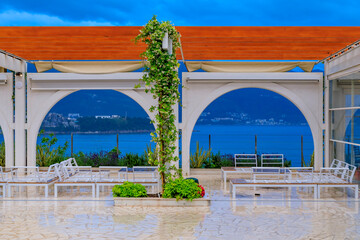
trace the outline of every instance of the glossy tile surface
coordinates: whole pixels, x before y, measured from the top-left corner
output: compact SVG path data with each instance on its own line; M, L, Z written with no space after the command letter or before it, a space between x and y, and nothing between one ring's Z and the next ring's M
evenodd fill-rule
M360 225L359 202L353 200L351 191L347 197L342 190L324 192L324 199L313 201L311 193L304 189L293 189L290 194L287 189L256 189L260 196L255 196L253 189L247 189L237 194L237 201L231 200L228 192L223 192L223 186L219 176L197 176L205 187L208 195L213 200L210 208L142 208L114 207L110 195L110 191L106 191L99 200L93 199L85 189L81 189L81 193L75 190L61 193L58 201L53 198L46 200L36 197L35 189L24 192L11 199L6 199L0 202L0 239L228 239L360 239Z

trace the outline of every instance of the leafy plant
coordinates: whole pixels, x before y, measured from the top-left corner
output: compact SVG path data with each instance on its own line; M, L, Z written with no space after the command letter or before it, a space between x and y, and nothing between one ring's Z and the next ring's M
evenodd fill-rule
M167 183L164 189L163 197L166 198L176 198L177 200L184 199L192 201L192 200L197 198L201 198L202 190L202 189L194 180L190 179L177 178Z
M148 45L145 51L140 55L146 63L144 69L145 73L141 79L145 86L145 92L150 92L157 101L156 105L151 106L149 110L156 113L155 118L152 122L156 125L155 133L152 133L152 139L158 147L158 158L154 159L150 155L152 164L158 165L163 187L174 177L179 176L180 172L172 162L178 161L178 157L175 156L176 144L178 132L175 122L176 117L174 111L174 106L180 102L180 97L179 88L180 82L177 70L179 66L176 57L176 50L181 46L178 40L180 35L169 21L159 23L155 16L140 30L140 34L135 39L135 43L140 41ZM165 36L172 42L172 46L169 47L171 51L162 47ZM139 83L136 87L140 87Z
M199 143L197 140L196 145L197 145L196 152L190 156L190 167L193 168L200 168L202 167L204 162L210 157L211 150L207 151L202 149L204 148L200 147L202 148L199 147Z
M146 158L148 163L152 166L156 166L156 161L154 160L158 159L158 152L156 146L154 150L152 149L151 144L149 145L147 145L144 153L145 157Z
M54 134L49 134L48 137L44 136L42 138L40 144L37 145L37 165L41 167L46 166L48 166L54 163L59 162L65 159L65 154L68 147L68 142L64 142L64 146L58 146L56 149L54 146L58 140ZM39 132L39 136L43 135L44 133L43 129Z
M141 166L148 165L148 163L146 161L144 156L139 156L138 154L126 153L126 155L122 158L120 162L121 162L120 166L126 166L132 168L134 166Z
M5 142L2 142L0 145L0 166L5 167Z
M118 166L119 164L120 155L116 153L118 152L114 149L109 152L105 151L101 151L96 153L87 153L79 152L73 156L77 161L78 165L89 166L97 167L102 166Z
M291 160L288 160L284 159L284 167L291 167Z
M314 167L314 152L313 152L310 158L310 160L308 164L302 159L301 164L303 167Z
M112 190L113 194L113 197L136 197L134 198L141 197L147 197L146 187L140 184L136 184L129 182L124 182L124 184L120 185L115 185Z
M74 154L74 158L78 161L78 165L87 166L99 167L100 166L125 166L129 167L138 166L145 166L149 165L147 159L145 155L140 155L136 153L127 153L123 155L118 154L116 147L109 152L103 151L92 153L87 153L79 152L76 154Z

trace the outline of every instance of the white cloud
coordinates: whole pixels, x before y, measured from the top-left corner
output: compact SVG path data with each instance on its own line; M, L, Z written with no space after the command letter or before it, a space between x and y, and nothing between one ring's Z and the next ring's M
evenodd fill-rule
M78 21L70 21L60 18L56 16L51 16L44 14L40 14L25 12L21 12L13 10L8 10L0 13L0 25L3 26L111 26L115 24L105 21L84 20Z

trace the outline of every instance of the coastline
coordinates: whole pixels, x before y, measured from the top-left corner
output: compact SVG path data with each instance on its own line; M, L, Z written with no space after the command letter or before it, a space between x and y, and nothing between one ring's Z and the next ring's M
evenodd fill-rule
M64 131L45 131L44 134L53 134L66 135L71 134L86 135L106 134L134 134L138 133L141 134L146 133L150 133L153 131L149 130L120 130L118 131L88 131L84 132L76 131L68 131L70 132Z

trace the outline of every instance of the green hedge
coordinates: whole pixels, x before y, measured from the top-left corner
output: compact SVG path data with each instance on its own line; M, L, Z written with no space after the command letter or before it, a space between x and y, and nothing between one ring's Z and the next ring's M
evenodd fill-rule
M112 190L114 198L115 197L136 197L134 198L143 197L147 197L147 192L145 186L144 186L140 184L136 184L129 182L124 182L124 184L120 185L115 185Z
M194 180L190 179L187 179L179 178L169 182L165 185L163 197L166 198L175 198L178 200L183 199L192 201L192 200L197 198L201 198L201 195L202 189Z

